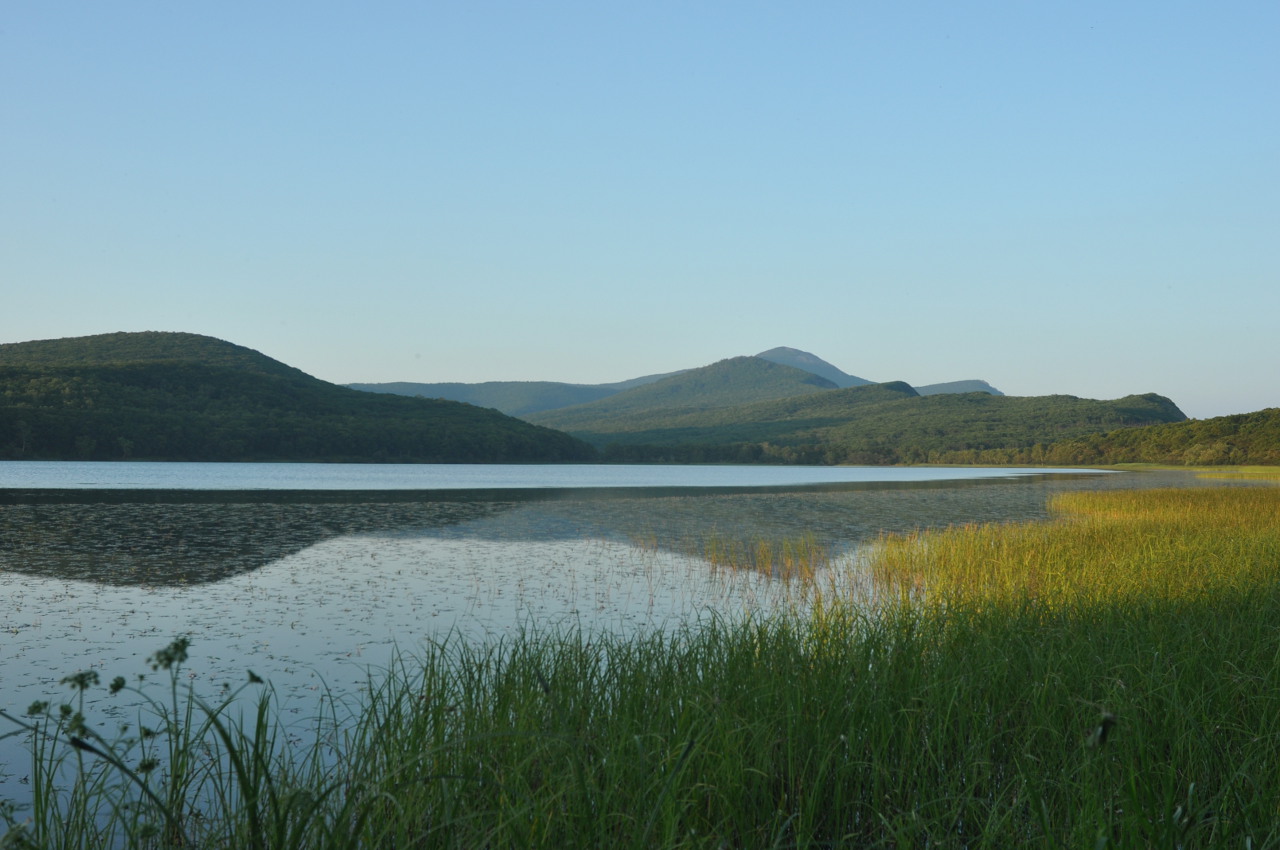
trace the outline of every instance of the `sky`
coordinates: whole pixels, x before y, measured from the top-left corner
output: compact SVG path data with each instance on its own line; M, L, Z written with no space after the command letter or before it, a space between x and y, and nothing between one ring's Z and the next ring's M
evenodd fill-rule
M0 343L143 330L198 332L244 345L332 382L541 380L599 383L694 367L779 346L799 347L867 380L924 384L978 377L1013 395L1065 394L1104 399L1156 391L1197 419L1280 406L1280 7L1267 2L720 2L713 0L602 2L82 2L15 0L0 12Z

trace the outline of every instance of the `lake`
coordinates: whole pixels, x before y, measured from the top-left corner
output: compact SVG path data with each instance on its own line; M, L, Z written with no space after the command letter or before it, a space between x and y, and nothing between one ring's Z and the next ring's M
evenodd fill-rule
M713 465L701 466L630 465L394 464L62 462L9 462L0 462L0 489L112 489L365 491L375 490L614 489L666 487L685 488L726 488L993 479L1048 474L1080 474L1080 470L1010 469L941 467L837 467Z
M1063 489L1160 486L1193 482L1188 474L945 468L571 466L430 466L0 462L0 706L20 713L34 700L67 701L71 693L58 681L77 670L96 669L103 680L146 672L146 658L181 634L193 640L186 675L201 695L214 696L224 682L243 682L249 669L272 683L285 716L312 717L320 694L356 697L396 648L408 652L439 639L497 640L523 629L576 628L620 633L768 611L788 598L786 581L757 571L716 569L706 557L711 549L779 550L799 538L826 555L833 571L852 571L858 547L885 533L971 522L1042 519L1048 496ZM20 799L29 760L17 736L0 741L0 798ZM93 703L94 718L106 724L131 720L131 706L105 696Z

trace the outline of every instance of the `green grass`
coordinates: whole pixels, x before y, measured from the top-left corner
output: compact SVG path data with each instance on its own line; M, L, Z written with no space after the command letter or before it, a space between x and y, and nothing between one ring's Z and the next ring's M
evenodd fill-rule
M143 740L114 742L128 773L81 749L65 747L70 720L46 713L33 743L41 760L84 758L75 786L41 785L34 811L19 812L0 846L397 847L1280 847L1280 502L1280 488L1236 488L1065 494L1053 503L1060 516L1052 523L967 528L885 541L868 556L874 602L819 590L788 613L747 623L723 621L627 639L571 632L533 633L488 647L445 641L384 671L353 724L339 724L334 706L322 712L312 744L284 747L268 703L241 722L227 705L194 705L175 684L151 709L173 720L159 738L187 768L137 773Z

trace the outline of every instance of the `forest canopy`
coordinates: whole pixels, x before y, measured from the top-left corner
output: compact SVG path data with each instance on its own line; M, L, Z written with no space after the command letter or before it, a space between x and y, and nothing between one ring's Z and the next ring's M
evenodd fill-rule
M590 460L596 452L575 438L489 410L455 402L363 393L324 382L249 349L200 335L173 333L125 333L0 346L0 456L12 459L120 459L230 461L533 462Z

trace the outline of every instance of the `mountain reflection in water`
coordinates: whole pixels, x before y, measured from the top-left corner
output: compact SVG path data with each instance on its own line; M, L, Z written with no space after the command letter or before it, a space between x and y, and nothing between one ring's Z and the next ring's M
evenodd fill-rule
M777 542L804 536L836 554L883 534L963 523L1034 519L1046 516L1045 501L1052 490L1134 485L1146 476L1072 476L885 483L771 489L692 491L688 489L320 492L310 491L187 491L105 490L0 492L0 571L118 586L175 586L216 582L257 569L327 540L346 536L413 537L510 541L597 540L643 545L683 554L698 553L708 538Z

